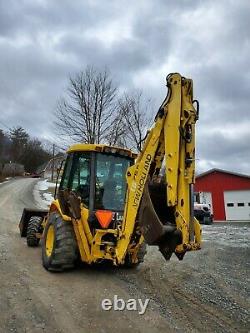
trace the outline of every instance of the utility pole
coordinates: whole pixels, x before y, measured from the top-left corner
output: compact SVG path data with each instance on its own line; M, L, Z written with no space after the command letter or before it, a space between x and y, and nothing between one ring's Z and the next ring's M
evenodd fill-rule
M54 162L55 154L55 144L53 144L52 155L52 170L51 179L52 183L54 179L54 174L55 160Z

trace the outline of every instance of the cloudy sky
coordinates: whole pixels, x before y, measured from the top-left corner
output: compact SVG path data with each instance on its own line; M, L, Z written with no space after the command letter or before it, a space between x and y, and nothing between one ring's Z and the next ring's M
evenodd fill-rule
M0 127L4 130L9 127L22 126L33 136L58 141L53 132L53 111L58 100L65 92L69 75L83 69L89 64L101 67L108 66L115 81L124 89L142 89L145 95L152 99L157 107L166 94L165 79L166 75L171 72L179 72L184 76L193 78L195 96L200 102L200 119L197 125L197 168L200 173L214 167L250 174L250 5L250 0L223 0L219 1L199 0L74 0L0 0Z

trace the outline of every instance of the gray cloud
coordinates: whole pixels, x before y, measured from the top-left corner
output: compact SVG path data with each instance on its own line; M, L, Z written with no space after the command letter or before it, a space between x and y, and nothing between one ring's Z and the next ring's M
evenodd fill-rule
M166 94L165 77L169 72L178 71L184 75L193 78L195 95L200 101L200 119L197 125L197 163L198 171L204 171L211 167L216 167L243 172L249 174L250 157L249 136L250 120L249 111L250 71L249 61L250 47L249 33L250 29L250 1L198 1L184 0L176 2L162 0L114 1L69 1L23 0L0 1L0 70L1 74L0 87L0 120L10 127L21 125L32 135L40 137L54 137L52 125L53 111L59 97L64 94L69 76L84 68L88 63L101 68L108 65L116 82L126 89L142 88L147 96L153 100L157 108Z

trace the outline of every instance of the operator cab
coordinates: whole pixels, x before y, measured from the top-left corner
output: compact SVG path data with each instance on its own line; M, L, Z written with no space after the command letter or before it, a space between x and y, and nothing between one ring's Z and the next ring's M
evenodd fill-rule
M126 171L134 162L136 155L126 149L101 145L82 145L74 145L69 149L61 181L58 190L57 197L62 207L64 207L64 214L68 215L67 202L67 195L72 192L79 198L82 205L89 210L89 216L93 213L100 210L123 213L127 187L126 180Z

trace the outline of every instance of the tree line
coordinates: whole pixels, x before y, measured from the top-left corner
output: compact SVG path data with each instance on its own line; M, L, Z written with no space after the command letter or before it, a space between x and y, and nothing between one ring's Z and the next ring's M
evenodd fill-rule
M0 128L0 165L3 167L4 164L11 163L15 163L24 165L24 169L26 172L33 173L36 171L39 166L48 161L52 158L52 154L49 150L45 148L43 144L39 139L30 137L30 135L21 127L14 127L5 132Z

